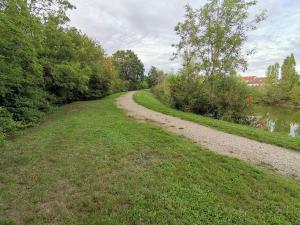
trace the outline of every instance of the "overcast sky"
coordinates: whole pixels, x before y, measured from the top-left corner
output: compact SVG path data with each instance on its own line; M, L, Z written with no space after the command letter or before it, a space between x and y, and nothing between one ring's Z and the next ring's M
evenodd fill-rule
M130 49L136 52L145 65L147 71L152 64L168 72L177 71L180 66L180 61L169 61L175 49L170 46L178 41L174 29L177 23L183 20L184 10L184 5L188 3L197 8L201 7L207 0L84 0L71 0L72 3L76 5L77 9L70 12L71 25L78 28L92 38L100 42L108 55L120 49ZM248 58L249 68L244 74L251 75L264 76L266 67L271 64L278 62L282 63L283 59L291 53L294 53L299 64L297 68L300 72L300 0L258 0L259 4L254 11L258 12L261 9L267 9L268 19L261 24L258 29L250 34L248 43L246 49L256 47L256 52Z

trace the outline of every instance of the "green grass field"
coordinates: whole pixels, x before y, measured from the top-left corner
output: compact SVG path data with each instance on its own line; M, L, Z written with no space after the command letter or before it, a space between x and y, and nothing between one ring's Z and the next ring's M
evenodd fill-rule
M225 132L245 137L262 142L271 144L295 150L300 151L300 137L295 138L291 137L286 134L277 132L273 133L260 129L247 126L214 119L191 113L185 112L180 111L169 107L163 104L148 90L146 90L137 92L134 96L134 99L137 103L155 111L170 115L201 124L207 126L212 127Z
M7 142L0 150L0 224L42 225L47 224L97 225L134 224L239 224L260 225L264 224L293 225L300 224L300 182L273 175L257 169L239 160L217 155L198 146L185 139L164 131L154 125L137 122L115 106L116 98L120 95L113 95L102 100L74 103L63 107L45 118L40 125L23 131Z

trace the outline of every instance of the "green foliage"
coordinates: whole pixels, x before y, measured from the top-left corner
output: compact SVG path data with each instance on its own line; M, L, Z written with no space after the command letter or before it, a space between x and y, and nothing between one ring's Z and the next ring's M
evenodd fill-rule
M164 72L153 66L152 66L149 71L148 75L148 79L149 87L153 87L161 82L161 81L165 75Z
M130 50L125 50L127 51L118 51L113 54L113 61L122 79L123 79L129 82L129 88L130 90L134 90L139 88L139 84L144 80L144 66L143 64L138 57L134 52Z
M290 96L290 101L296 106L300 106L300 85L296 86L292 89Z
M52 94L56 94L57 102L62 103L71 102L71 101L80 99L81 95L88 91L88 86L89 76L91 72L90 68L87 67L83 69L79 63L65 63L63 64L56 64L52 67L51 80L47 82L48 91Z
M74 8L76 7L69 2L71 1L65 0L24 0L31 14L39 17L44 20L46 20L50 17L56 16L54 17L59 18L62 23L64 23L69 20L68 16L66 15L66 11Z
M13 130L19 126L21 124L16 123L13 119L12 115L8 110L3 107L0 107L0 125L1 123L0 131L3 132L9 132Z
M93 99L101 98L114 92L128 90L130 86L137 86L141 84L140 80L123 80L112 60L105 57L101 45L87 37L75 28L66 25L67 18L66 11L75 7L66 0L27 0L9 0L1 1L0 10L0 103L1 110L0 121L1 141L3 137L2 133L6 133L21 127L29 126L38 121L43 114L48 111L52 104L62 104L78 100Z
M270 66L267 68L266 77L267 77L266 82L270 84L276 84L278 83L279 75L280 75L279 73L280 67L279 63L275 63L275 64Z
M208 92L209 100L208 100L210 107L208 107L214 118L235 122L244 123L246 122L249 109L249 103L247 102L247 98L250 94L249 90L247 86L240 77L235 74L231 74L230 76L224 78L220 75L211 81L208 82Z
M174 75L169 75L167 76L166 76L155 86L151 88L152 93L154 93L157 98L162 102L167 105L172 105L171 90L170 83L171 83L170 81Z
M209 0L201 9L194 9L187 4L186 9L185 20L177 25L175 29L180 40L176 46L177 50L175 57L179 56L183 58L183 68L179 76L170 79L170 105L178 109L209 115L215 118L243 123L246 122L247 113L249 109L249 105L247 101L250 92L245 83L237 76L235 71L239 69L243 70L247 67L247 63L243 53L242 48L247 40L248 31L256 29L256 25L266 18L264 12L256 15L254 20L249 19L249 12L250 8L256 5L256 1L250 0Z
M282 95L279 83L280 67L279 63L275 63L275 64L268 67L266 73L266 80L263 87L261 88L262 92L260 93L261 95L261 100L266 104L280 104L281 101L282 103Z
M87 97L95 98L104 96L108 94L108 90L110 86L107 76L102 73L102 63L104 55L101 46L94 42L74 28L66 29L62 28L54 18L45 23L45 32L44 51L42 52L43 64L45 75L46 88L50 94L56 96L57 102L60 103L70 102L76 100Z
M119 72L114 63L112 57L105 57L102 66L102 71L104 75L107 78L111 78L108 80L110 83L110 93L124 92L129 90L129 82L124 80L120 78L120 76Z
M161 101L177 109L190 112L212 116L212 117L229 121L233 121L242 123L246 122L246 117L250 106L247 102L247 97L251 94L246 84L241 79L241 78L234 74L226 77L221 76L217 76L212 79L206 79L200 76L192 76L188 75L187 71L183 69L180 75L169 76L162 82L153 88L152 91Z
M296 70L296 62L295 58L293 54L285 59L281 68L281 79L280 76L280 67L278 63L274 65L268 66L266 74L267 78L265 83L261 89L261 92L257 96L259 102L270 105L291 105L298 106L300 105L299 96L299 89L300 85L299 80L299 76Z
M285 59L281 69L282 78L280 84L285 95L286 96L283 96L285 100L288 100L291 93L291 92L295 86L299 85L299 80L298 75L296 71L296 62L295 58L293 54L290 55L292 56L289 56Z
M30 15L26 7L21 0L12 0L8 2L6 9L0 12L0 78L1 82L0 87L0 107L9 112L14 120L19 121L25 124L37 121L42 114L50 107L46 100L48 94L43 90L44 85L42 69L38 57L38 50L41 46L41 35L40 37L41 27L40 22Z
M249 18L249 9L256 5L256 1L250 0L209 0L201 9L194 9L187 4L186 9L185 20L177 25L175 29L181 41L175 46L177 49L177 54L174 56L185 56L187 55L194 60L197 66L197 70L202 74L209 76L214 76L217 74L230 75L234 70L243 69L243 70L248 66L242 50L243 46L247 40L247 35L248 31L256 29L256 25L266 17L264 13L257 15L254 20Z
M207 113L208 97L206 88L202 77L197 77L191 78L183 71L180 76L172 76L170 79L170 86L171 106L181 110L186 111L201 113Z

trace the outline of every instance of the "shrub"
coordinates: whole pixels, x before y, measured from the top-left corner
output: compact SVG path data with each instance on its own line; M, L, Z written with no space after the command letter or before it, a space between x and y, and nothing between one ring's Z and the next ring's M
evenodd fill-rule
M299 85L297 86L296 86L292 89L290 97L291 101L292 104L296 106L300 106L300 85Z
M44 89L43 71L38 59L38 50L41 46L41 25L37 19L31 16L23 1L8 1L7 6L0 14L0 81L0 101L2 122L6 123L12 123L11 120L22 122L24 124L33 122L37 120L49 106L47 99L47 94Z
M249 103L248 105L247 99L250 93L248 86L241 80L241 78L233 74L225 77L221 76L217 76L213 79L207 81L209 101L210 107L214 117L218 119L222 119L224 120L243 123L246 119L249 108Z
M250 104L246 101L250 94L249 89L245 83L240 78L234 74L226 77L220 76L216 76L210 79L206 79L200 76L189 76L183 72L178 75L168 76L162 80L159 84L152 88L152 91L157 98L164 103L180 110L211 116L215 118L242 123L245 123Z
M171 77L170 76L166 76L168 77L165 77L155 86L151 88L152 93L162 102L168 105L172 105L171 99L170 82Z
M5 133L8 133L13 131L18 128L20 128L22 127L20 122L18 122L14 121L11 113L3 107L0 107L0 145L4 144L5 137Z
M18 125L13 119L12 114L7 111L4 107L0 107L0 131L3 132L9 132L15 129Z

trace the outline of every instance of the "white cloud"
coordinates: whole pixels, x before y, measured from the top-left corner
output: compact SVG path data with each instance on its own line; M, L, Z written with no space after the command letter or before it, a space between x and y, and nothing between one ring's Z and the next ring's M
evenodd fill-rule
M154 65L167 71L177 70L180 66L180 61L170 61L172 54L175 50L170 46L178 41L174 29L177 23L183 19L184 11L184 4L189 3L193 6L198 8L206 2L205 0L154 0L150 1L144 0L88 0L84 1L78 0L71 0L78 8L70 13L71 25L75 26L94 39L101 43L108 55L119 49L131 49L135 51L144 63L147 68ZM255 47L257 52L249 58L249 66L248 71L244 74L264 75L265 68L270 64L277 62L281 63L286 56L293 52L300 63L300 0L260 0L257 9L268 9L268 19L260 25L259 29L249 35L249 42L246 47L250 48ZM300 66L298 68L300 72Z

